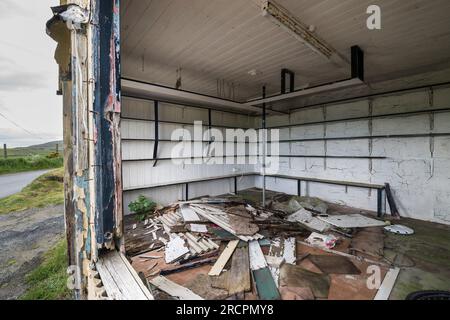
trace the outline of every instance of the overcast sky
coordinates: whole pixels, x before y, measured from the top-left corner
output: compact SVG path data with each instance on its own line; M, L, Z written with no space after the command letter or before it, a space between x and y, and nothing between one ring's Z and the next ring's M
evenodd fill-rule
M1 148L5 142L12 147L44 143L50 141L62 139L62 100L60 96L55 96L58 85L58 67L53 58L56 44L45 32L45 23L53 16L49 7L58 5L59 0L0 0L0 138ZM9 121L3 117L8 117Z

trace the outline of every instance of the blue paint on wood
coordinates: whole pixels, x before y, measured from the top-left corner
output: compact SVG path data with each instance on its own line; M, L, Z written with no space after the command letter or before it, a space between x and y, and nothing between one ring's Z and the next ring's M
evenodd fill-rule
M95 113L95 125L97 132L97 136L95 152L96 210L96 217L95 222L97 243L102 244L111 240L115 232L116 188L121 172L115 172L115 165L118 160L114 150L120 142L114 140L114 128L113 123L114 113L120 113L120 107L117 111L115 107L120 106L120 35L118 31L120 27L119 14L119 0L103 0L96 2L96 9L97 31L94 36L94 44L99 48L94 55L94 75L96 80L94 109Z

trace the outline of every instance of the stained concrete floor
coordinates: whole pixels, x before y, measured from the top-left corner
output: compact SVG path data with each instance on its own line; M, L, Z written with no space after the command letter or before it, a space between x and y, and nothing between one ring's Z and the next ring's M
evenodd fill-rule
M394 220L393 223L407 226L415 230L414 235L407 236L394 234L384 231L385 235L384 244L384 257L394 265L401 269L393 290L390 297L391 300L404 300L411 292L426 290L439 290L450 291L450 226L407 218L401 218L401 220ZM261 190L257 189L250 189L239 192L239 196L251 201L261 202ZM330 205L331 213L338 212L342 214L359 212L366 213L371 213L368 211L336 205ZM271 191L266 192L266 201L270 201L273 197L279 193ZM390 221L390 217L386 216L385 219Z
M404 218L397 222L407 226L415 230L415 234L410 236L402 236L386 232L385 245L385 257L392 259L393 263L401 268L401 270L394 289L391 294L390 299L401 300L405 299L408 294L415 291L430 290L450 290L450 226Z

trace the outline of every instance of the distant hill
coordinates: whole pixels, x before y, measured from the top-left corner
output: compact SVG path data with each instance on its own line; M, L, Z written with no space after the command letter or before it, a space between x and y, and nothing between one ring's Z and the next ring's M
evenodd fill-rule
M56 152L56 147L58 144L58 149L61 154L63 150L63 140L60 141L54 141L36 145L25 147L21 147L8 149L8 157L16 157L36 155L46 155L52 152ZM0 157L4 155L1 153Z

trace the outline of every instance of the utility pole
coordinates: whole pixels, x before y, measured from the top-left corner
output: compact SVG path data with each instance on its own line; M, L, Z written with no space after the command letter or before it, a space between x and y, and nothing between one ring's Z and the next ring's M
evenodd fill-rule
M5 143L3 147L4 151L4 158L7 159L7 146Z

